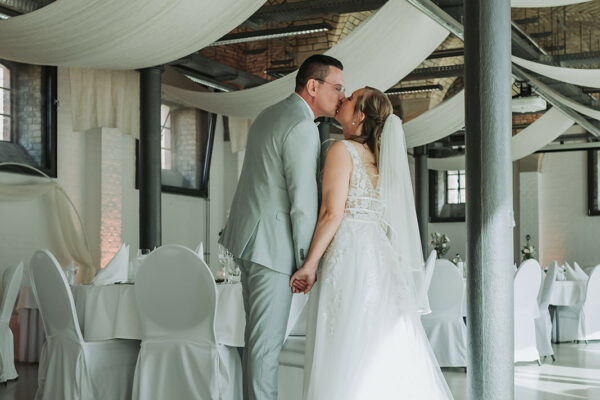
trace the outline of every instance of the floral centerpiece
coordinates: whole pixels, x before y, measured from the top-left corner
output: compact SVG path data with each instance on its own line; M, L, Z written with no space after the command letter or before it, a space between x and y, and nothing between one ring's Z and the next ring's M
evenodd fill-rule
M530 243L531 237L528 233L526 236L526 243L521 250L522 258L524 260L535 258L536 252L535 247L531 244Z
M431 235L431 239L428 243L430 247L432 247L436 250L438 259L443 257L450 249L450 244L449 246L450 241L449 237L445 234L437 232L433 232Z

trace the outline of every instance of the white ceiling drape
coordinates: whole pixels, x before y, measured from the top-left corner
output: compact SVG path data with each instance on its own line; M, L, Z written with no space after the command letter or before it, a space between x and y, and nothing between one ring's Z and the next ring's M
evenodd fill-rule
M511 148L513 161L523 158L533 153L547 144L562 134L573 125L574 122L557 108L553 107L537 120L526 128L511 138ZM457 157L440 158L436 159L432 158L428 158L428 168L438 170L461 170L465 169L465 156L455 156Z
M394 85L415 68L442 43L448 35L448 31L404 0L390 0L348 36L325 53L341 60L344 65L344 75L348 93L366 85L385 90ZM212 93L191 91L163 85L163 94L166 98L218 114L247 118L253 118L265 108L283 99L293 92L296 74L295 73L255 88L226 93Z
M561 67L544 64L527 60L512 55L512 61L516 64L527 69L539 74L556 80L581 86L600 88L600 69L582 69Z
M408 148L424 145L441 139L451 134L464 127L465 121L464 94L464 90L461 91L449 99L441 103L410 121L404 124L406 143Z
M206 46L237 27L263 5L266 0L228 0L210 1L188 0L58 0L34 12L0 21L0 58L32 64L89 67L103 69L136 69L163 64L188 55Z
M564 6L573 4L582 3L590 1L591 0L511 0L511 7L516 8L534 8L553 7Z

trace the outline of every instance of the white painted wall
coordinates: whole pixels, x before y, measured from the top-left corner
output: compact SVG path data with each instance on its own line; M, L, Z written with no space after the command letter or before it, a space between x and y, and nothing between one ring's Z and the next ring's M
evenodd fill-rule
M576 261L581 265L593 265L600 264L600 216L587 216L587 154L583 152L564 152L562 153L549 153L545 154L542 166L541 205L541 235L543 239L541 257L541 265L548 265L556 259L559 263Z
M218 268L216 257L217 235L223 226L226 212L230 205L237 182L239 157L231 152L230 142L224 142L222 120L219 116L212 159L210 183L210 230L207 230L207 209L209 202L203 198L163 193L162 198L162 239L164 244L178 243L194 249L200 241L210 240L210 252L214 254L209 264L213 268ZM93 151L95 139L87 140L95 132L101 134L103 129L95 129L87 133L73 132L71 120L71 99L68 70L64 68L58 68L58 181L72 200L83 219L86 230L94 236L92 246L94 259L100 260L100 233L102 229L97 208L102 185L101 174L94 169L99 167L101 153ZM28 262L36 248L48 247L57 254L59 261L65 265L70 261L61 244L57 242L51 230L56 223L52 206L46 198L27 202L0 202L0 272L21 260ZM134 138L127 134L121 134L121 147L120 208L121 221L120 232L121 240L130 245L131 257L135 256L139 243L139 194L135 187L135 169ZM24 175L0 173L0 183L24 183L37 180ZM88 158L90 151L98 156L95 160ZM115 140L114 130L110 129L111 140ZM110 252L116 251L110 246Z

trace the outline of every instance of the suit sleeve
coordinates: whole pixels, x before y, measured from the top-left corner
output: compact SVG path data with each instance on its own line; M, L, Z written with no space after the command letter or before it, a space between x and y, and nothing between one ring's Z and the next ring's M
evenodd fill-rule
M295 254L296 267L300 268L303 264L309 249L318 216L318 201L317 174L320 150L320 141L317 126L311 121L302 121L292 128L284 142L282 156L284 173L290 205L290 216Z

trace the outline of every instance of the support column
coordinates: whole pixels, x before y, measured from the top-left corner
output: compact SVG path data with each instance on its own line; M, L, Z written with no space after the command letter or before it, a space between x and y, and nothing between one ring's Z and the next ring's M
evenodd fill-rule
M140 130L139 153L139 227L140 249L153 249L161 245L161 132L161 75L163 71L163 67L152 67L140 70Z
M427 146L420 146L415 148L414 147L415 167L415 183L416 209L423 254L426 259L428 256L428 235L429 207L429 192L428 181L429 177L427 161Z
M510 1L499 1L465 0L465 85L467 202L466 206L467 234L467 265L468 273L467 292L468 366L467 370L468 400L510 400L514 398L513 325L513 274L511 268L513 260L513 227L511 139L511 61Z

